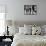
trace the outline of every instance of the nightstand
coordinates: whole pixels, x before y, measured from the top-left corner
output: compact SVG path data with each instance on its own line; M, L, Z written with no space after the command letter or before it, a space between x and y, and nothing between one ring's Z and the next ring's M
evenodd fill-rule
M13 37L11 36L0 36L0 46L11 46L11 45L13 41Z

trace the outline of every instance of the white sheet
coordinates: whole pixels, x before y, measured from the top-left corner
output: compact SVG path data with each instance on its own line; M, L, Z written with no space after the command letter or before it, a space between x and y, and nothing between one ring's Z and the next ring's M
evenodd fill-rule
M17 43L24 43L22 44L29 43L34 43L32 44L36 43L37 45L38 42L42 42L46 43L46 36L34 35L28 35L16 34L14 37L13 42L11 46L16 46Z

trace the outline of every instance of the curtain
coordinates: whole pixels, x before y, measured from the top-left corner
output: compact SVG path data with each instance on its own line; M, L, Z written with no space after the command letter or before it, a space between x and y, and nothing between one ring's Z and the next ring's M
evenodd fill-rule
M5 6L4 5L0 5L0 36L2 36L4 31L5 31Z

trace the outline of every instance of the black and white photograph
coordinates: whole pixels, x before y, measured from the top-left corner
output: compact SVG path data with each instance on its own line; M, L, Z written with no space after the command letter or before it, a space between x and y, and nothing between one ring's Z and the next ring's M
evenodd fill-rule
M24 15L37 15L37 5L24 5Z

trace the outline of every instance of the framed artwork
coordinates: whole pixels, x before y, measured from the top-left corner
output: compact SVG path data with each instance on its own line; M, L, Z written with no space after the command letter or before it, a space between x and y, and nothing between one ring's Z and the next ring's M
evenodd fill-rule
M37 15L37 5L24 5L24 15Z

